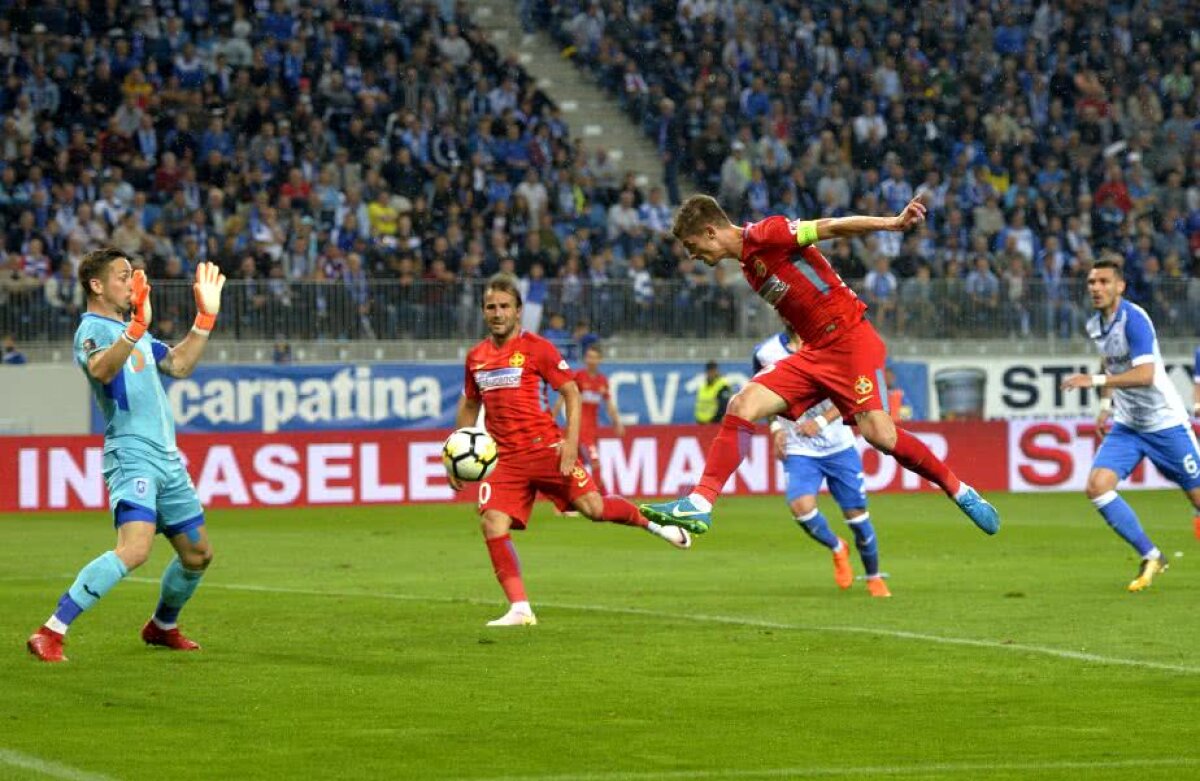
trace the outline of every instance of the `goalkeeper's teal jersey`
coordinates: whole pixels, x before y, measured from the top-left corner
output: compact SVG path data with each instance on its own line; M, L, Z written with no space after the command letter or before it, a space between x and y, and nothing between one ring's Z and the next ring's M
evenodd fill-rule
M126 327L124 322L91 313L84 313L74 338L74 352L77 363L83 368L106 423L104 452L108 452L130 448L153 454L178 455L172 411L158 372L157 364L169 351L168 346L146 334L138 341L121 371L107 384L98 382L87 371L87 361L92 354L102 351L118 341Z

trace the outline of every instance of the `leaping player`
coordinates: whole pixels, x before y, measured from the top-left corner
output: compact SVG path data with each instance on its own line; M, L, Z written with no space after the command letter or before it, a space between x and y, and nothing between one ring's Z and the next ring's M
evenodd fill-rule
M997 510L960 479L918 439L895 425L887 410L887 391L884 375L886 347L864 315L867 306L853 293L814 244L819 241L880 231L903 231L925 219L925 205L916 197L895 217L854 216L803 221L774 216L744 227L733 225L714 197L696 194L685 201L674 218L673 233L693 256L712 266L727 257L737 258L749 285L771 305L804 342L804 347L755 376L732 398L718 434L710 446L702 479L692 494L674 501L640 506L647 517L704 534L709 528L717 495L745 456L757 419L780 415L793 421L819 402L830 399L845 419L853 420L866 441L885 454L892 455L902 466L939 486L982 531L995 535L1001 522Z

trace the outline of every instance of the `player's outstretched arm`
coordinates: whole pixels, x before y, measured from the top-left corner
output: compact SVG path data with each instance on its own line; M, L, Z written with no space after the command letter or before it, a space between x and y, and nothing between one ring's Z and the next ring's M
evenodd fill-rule
M205 348L219 312L221 294L226 278L213 263L203 262L197 265L196 280L193 287L197 308L197 313L192 329L180 343L173 347L158 365L161 372L179 378L190 376L201 357Z
M151 288L143 270L139 269L132 273L131 320L121 338L105 350L93 354L88 360L88 372L96 380L105 384L109 383L120 373L138 341L146 332L152 320L152 308L149 295Z
M859 215L836 218L826 218L800 223L796 238L799 244L806 245L829 239L850 237L880 231L902 232L924 221L927 209L920 196L913 198L900 213L892 217L878 217Z

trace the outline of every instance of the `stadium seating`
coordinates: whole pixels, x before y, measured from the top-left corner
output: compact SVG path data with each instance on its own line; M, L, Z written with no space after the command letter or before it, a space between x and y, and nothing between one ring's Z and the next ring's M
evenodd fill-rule
M797 216L892 212L915 192L926 191L933 205L928 226L906 237L883 235L826 247L891 335L1077 335L1082 315L1080 275L1092 258L1111 253L1125 258L1134 299L1148 306L1167 334L1195 335L1200 315L1199 56L1185 19L1145 3L1077 17L1048 5L1015 7L998 17L962 3L935 2L874 13L871 3L605 0L522 0L522 19L559 38L578 67L589 69L662 150L667 192L643 192L602 153L589 150L517 62L485 41L465 2L183 3L144 0L72 15L61 3L16 5L0 18L0 56L8 76L0 86L0 330L24 341L64 339L83 302L72 273L85 251L110 242L143 259L163 299L155 328L170 339L189 317L187 278L198 260L215 260L232 280L225 335L269 339L433 338L474 335L478 281L501 269L521 275L535 329L559 313L571 329L582 322L602 334L718 336L758 333L765 314L732 273L697 268L665 234L684 171L743 220L777 212Z

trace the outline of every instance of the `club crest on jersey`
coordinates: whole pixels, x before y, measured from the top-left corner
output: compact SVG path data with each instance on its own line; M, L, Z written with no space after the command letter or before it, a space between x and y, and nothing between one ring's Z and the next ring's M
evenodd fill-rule
M133 372L138 373L142 372L146 366L146 359L144 353L135 347L130 354L128 361Z
M509 361L509 367L522 367L526 360L524 355L520 352L514 352Z
M864 375L860 375L854 382L853 388L856 394L860 396L865 396L873 392L874 388L874 384L869 378Z
M754 271L757 277L766 277L767 271L765 264L761 259L756 257L754 261Z

